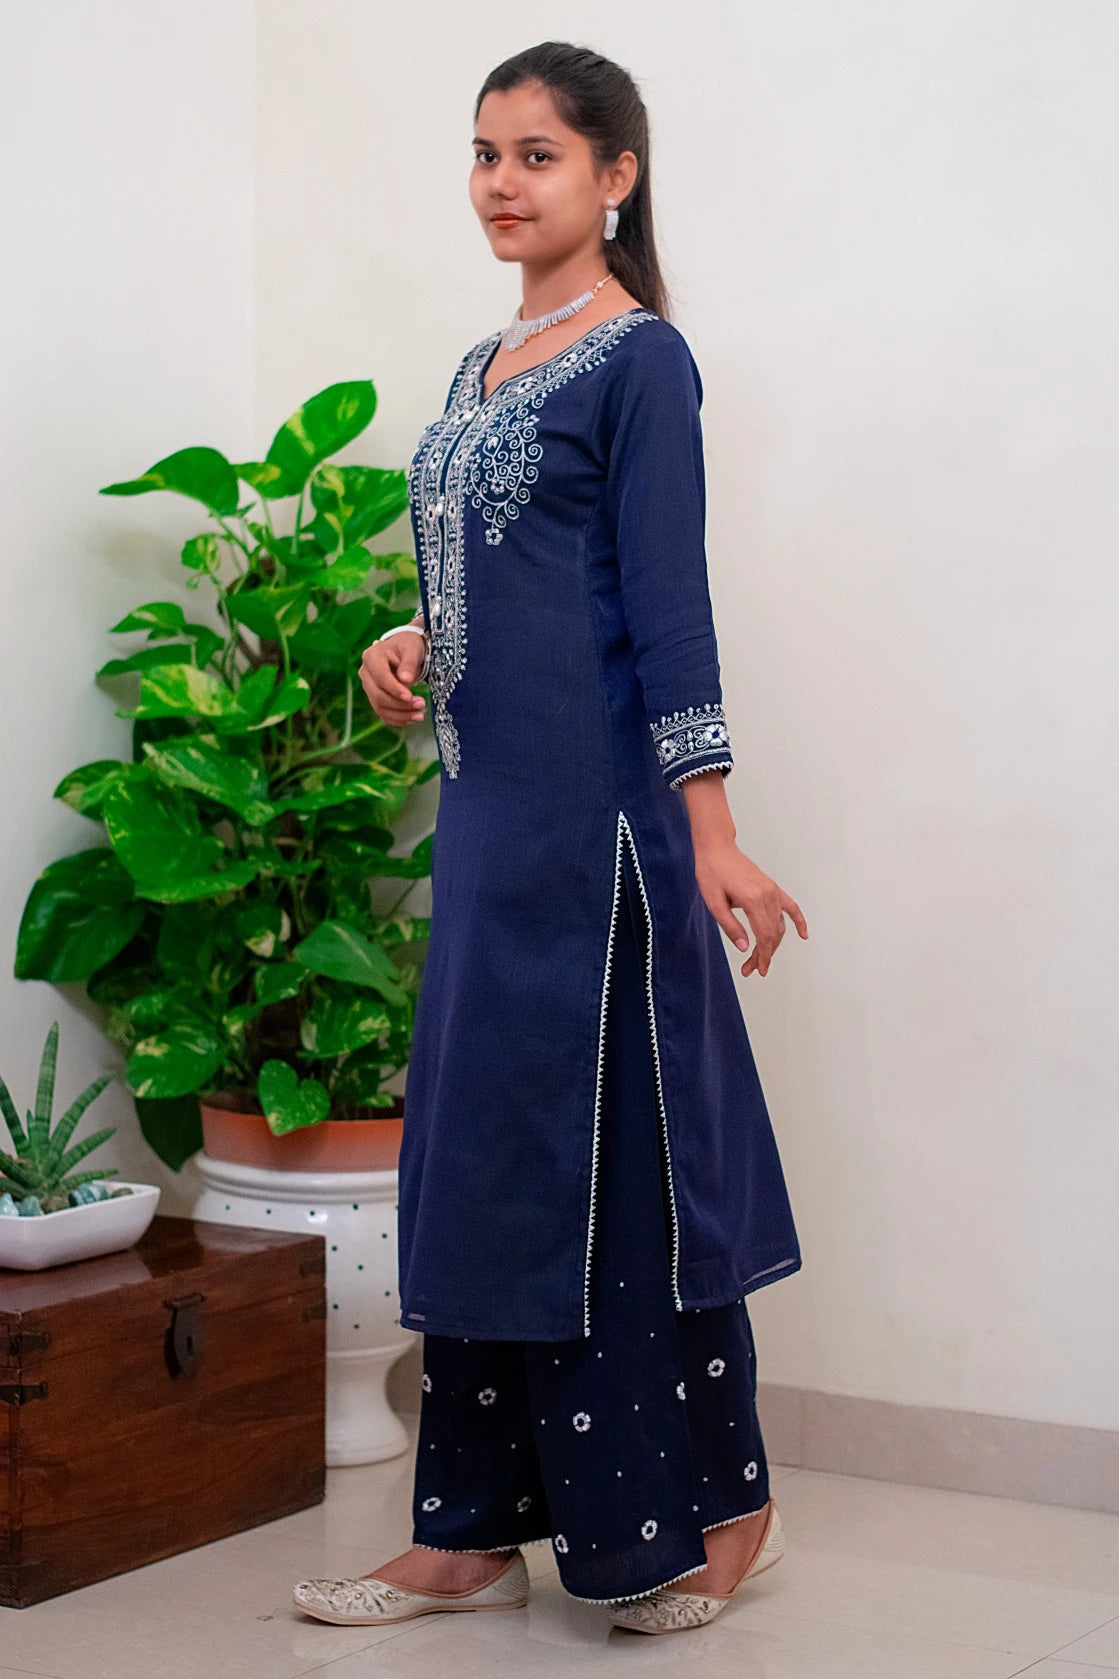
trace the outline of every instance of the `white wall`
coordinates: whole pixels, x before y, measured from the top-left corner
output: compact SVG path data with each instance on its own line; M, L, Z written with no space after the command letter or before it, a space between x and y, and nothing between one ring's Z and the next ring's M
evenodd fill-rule
M244 458L253 440L252 338L254 26L247 0L197 0L188 8L142 0L96 5L54 0L48 7L6 6L0 74L0 154L5 160L0 220L5 254L0 270L0 448L5 470L0 686L4 716L4 843L0 858L0 952L3 957L0 1068L22 1110L32 1103L39 1056L50 1021L61 1022L56 1114L100 1072L121 1066L78 985L55 988L11 978L18 922L29 888L48 861L104 842L103 830L50 797L65 772L100 757L128 757L129 729L92 675L106 659L134 644L105 634L128 609L147 600L180 597L179 546L206 521L193 504L176 497L98 498L101 485L137 474L174 448L208 442ZM112 1123L121 1129L90 1161L165 1184L164 1212L186 1212L193 1197L193 1175L166 1172L140 1137L131 1098L119 1081L99 1097L80 1124L79 1137Z
M737 767L728 784L742 846L799 899L810 920L807 946L790 931L768 979L739 982L801 1229L804 1271L751 1297L763 1382L1086 1425L1119 1428L1117 1148L1109 1030L1117 998L1103 932L1116 908L1115 710L1105 657L1114 641L1117 226L1114 158L1119 14L1098 0L925 0L918 5L791 0L747 6L591 5L388 8L352 0L260 0L255 13L258 96L253 120L253 30L244 7L70 6L61 36L24 20L4 112L24 169L4 225L21 257L3 324L22 344L3 426L9 465L5 697L12 722L4 899L9 951L26 889L43 860L77 848L83 824L48 796L70 766L122 748L122 727L88 682L116 613L173 585L176 539L191 519L155 502L97 503L94 489L190 439L258 450L297 402L335 378L372 375L382 407L354 456L402 466L468 344L507 321L519 297L517 272L494 263L467 200L472 98L491 65L524 45L558 35L614 55L639 77L653 118L656 197L668 277L705 381L711 576ZM4 1072L26 1087L46 1024L61 1011L73 1084L113 1061L94 1028L46 987L8 983ZM160 586L151 590L151 528L165 532Z

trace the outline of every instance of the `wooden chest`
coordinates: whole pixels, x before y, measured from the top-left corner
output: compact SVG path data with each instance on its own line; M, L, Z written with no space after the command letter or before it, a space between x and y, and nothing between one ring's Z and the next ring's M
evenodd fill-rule
M146 1236L128 1250L35 1273L0 1272L0 1603L19 1608L319 1503L325 1492L325 1238L156 1216Z

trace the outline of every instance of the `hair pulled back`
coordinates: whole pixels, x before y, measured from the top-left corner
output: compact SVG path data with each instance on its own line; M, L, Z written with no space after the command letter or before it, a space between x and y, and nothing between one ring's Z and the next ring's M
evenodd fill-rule
M596 166L603 169L628 149L636 155L638 167L634 185L620 207L615 239L602 242L606 267L642 306L668 320L668 298L655 247L650 176L650 143L648 115L636 83L627 70L590 49L563 42L545 41L512 56L490 71L476 99L474 114L476 122L485 96L536 82L548 90L563 122L588 140Z

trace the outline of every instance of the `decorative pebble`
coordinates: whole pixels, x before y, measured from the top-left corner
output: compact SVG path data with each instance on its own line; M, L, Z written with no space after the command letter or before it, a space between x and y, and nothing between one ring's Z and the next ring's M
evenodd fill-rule
M0 1197L0 1216L18 1216L18 1208L10 1192L5 1191Z
M22 1198L18 1206L18 1213L21 1217L42 1215L42 1208L39 1198L34 1195L28 1195Z
M107 1198L107 1191L104 1186L92 1183L86 1183L78 1186L69 1192L69 1201L72 1206L91 1204Z

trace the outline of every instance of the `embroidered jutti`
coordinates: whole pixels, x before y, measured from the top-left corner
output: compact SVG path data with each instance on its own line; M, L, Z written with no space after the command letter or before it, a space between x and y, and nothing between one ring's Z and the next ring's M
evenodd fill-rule
M677 1312L730 1304L800 1268L802 1260L781 1162L719 927L699 895L682 781L703 771L733 769L707 578L700 376L683 335L654 312L634 307L483 396L483 379L501 335L485 337L458 364L443 412L423 433L407 474L424 613L432 644L429 683L441 781L432 856L432 921L407 1080L399 1178L400 1324L435 1336L554 1341L589 1335L608 1006L625 862L632 868L647 932L641 978L668 1195L671 1300Z

